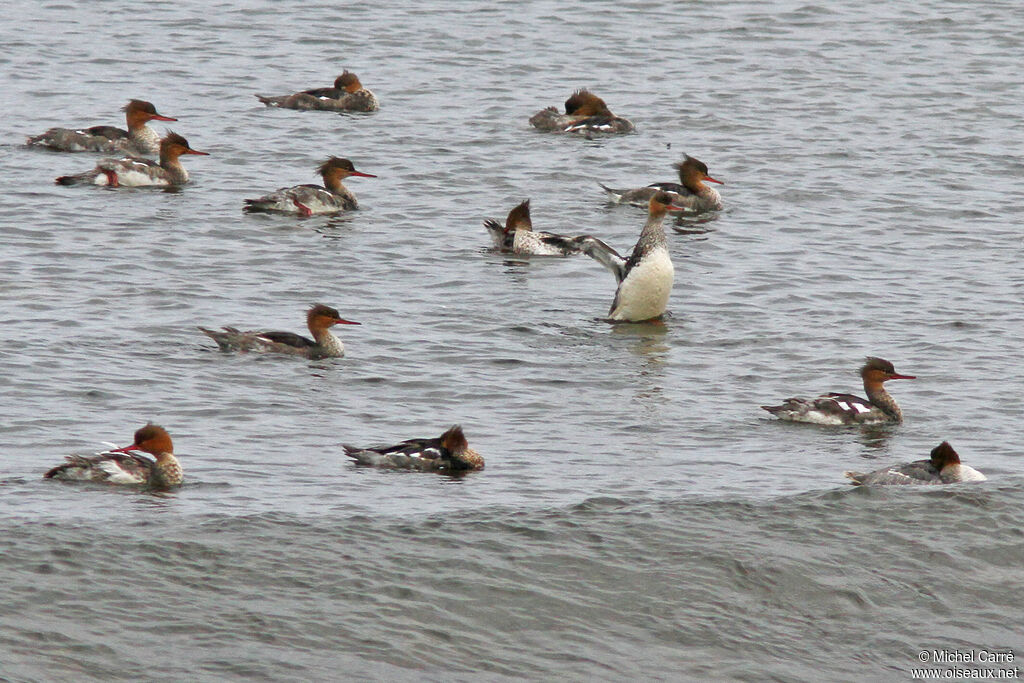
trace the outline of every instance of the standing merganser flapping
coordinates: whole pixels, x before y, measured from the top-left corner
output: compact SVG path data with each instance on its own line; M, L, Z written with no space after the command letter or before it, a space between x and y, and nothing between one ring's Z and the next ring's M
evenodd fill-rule
M944 441L932 450L929 459L881 469L868 473L847 471L843 474L855 485L933 485L966 482L986 481L987 477L970 466L962 464L958 454L948 442Z
M559 114L557 107L548 107L529 118L532 125L542 131L575 133L581 135L627 133L635 130L634 125L626 119L614 115L601 98L586 90L582 89L573 93L565 102L565 114Z
M169 132L161 142L159 162L133 157L101 159L94 169L80 174L58 177L55 181L59 185L91 184L114 187L165 186L173 186L188 183L189 175L178 158L183 154L206 155L210 153L193 150L185 138L173 132Z
M608 317L616 321L641 322L661 317L665 312L673 283L674 271L663 226L664 217L668 211L679 211L683 209L672 204L672 198L668 193L658 192L649 199L649 217L631 254L626 259L603 242L595 238L587 238L583 244L583 251L609 269L615 276L619 284Z
M87 151L105 153L122 153L135 156L149 156L158 154L160 150L160 137L154 130L145 124L150 120L177 121L177 119L160 115L151 102L133 99L122 109L126 114L127 130L111 126L97 126L81 129L51 128L42 134L28 138L27 144L31 146L41 146L58 151L73 152Z
M902 413L897 403L885 389L882 383L895 379L915 379L914 376L896 374L892 362L876 357L868 357L860 372L868 399L849 394L829 393L813 399L788 398L779 406L760 406L782 420L828 425L902 423Z
M356 170L350 160L332 156L320 165L318 171L324 180L324 187L308 184L279 189L272 193L256 199L246 199L244 211L252 213L257 212L272 212L295 213L305 216L317 214L337 213L358 208L358 203L354 195L343 185L342 180L351 176L376 178L377 176Z
M319 359L344 356L344 346L342 341L331 333L329 328L336 324L359 325L360 323L342 319L337 310L322 304L315 304L307 311L307 326L314 339L289 332L271 331L241 331L233 327L223 327L221 331L211 330L200 326L199 329L214 340L222 351L259 352L283 353L303 356L310 359Z
M545 232L533 231L530 213L530 200L527 199L512 209L509 213L504 226L493 220L485 220L484 225L488 230L496 248L504 252L519 254L563 256L581 252L583 242L589 237L585 236L564 236Z
M362 448L343 445L346 455L354 459L358 464L377 467L442 472L448 473L484 469L484 458L469 446L461 426L455 425L437 438L411 439L396 445Z
M643 188L629 189L614 189L598 183L610 196L615 202L645 206L653 194L659 191L669 192L674 195L674 204L698 212L722 210L721 196L718 191L704 184L704 181L720 184L724 183L708 175L707 165L695 158L686 155L684 161L673 164L679 173L680 183L667 182L655 183Z
M376 96L363 86L356 75L346 70L335 81L334 88L316 88L290 95L276 96L255 96L267 106L300 110L350 111L365 112L373 112L379 110L379 102Z
M66 480L107 482L115 484L145 484L155 487L164 488L181 484L183 480L183 470L174 454L171 438L165 429L150 423L135 432L132 445L91 456L70 455L66 457L67 463L55 467L46 472L45 478ZM153 456L153 460L131 451L142 451Z

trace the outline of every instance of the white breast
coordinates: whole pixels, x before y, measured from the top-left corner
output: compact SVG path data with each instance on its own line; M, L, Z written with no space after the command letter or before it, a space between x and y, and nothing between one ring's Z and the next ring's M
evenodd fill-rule
M961 463L948 466L942 469L941 474L942 479L947 482L965 482L986 481L987 477L970 466Z
M667 249L660 247L647 254L640 263L634 267L620 285L617 295L617 306L611 313L611 318L617 320L642 321L660 316L665 312L672 287L674 276L674 268Z

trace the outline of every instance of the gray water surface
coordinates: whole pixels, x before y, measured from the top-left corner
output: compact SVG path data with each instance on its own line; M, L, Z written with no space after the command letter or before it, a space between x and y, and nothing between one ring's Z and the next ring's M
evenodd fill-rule
M0 16L3 152L0 156L0 366L4 380L0 491L0 678L12 680L662 679L671 680L909 680L921 649L1024 650L1021 442L1021 299L1024 16L1015 2L883 3L468 2L459 4L105 3L12 2ZM669 224L676 282L665 325L606 324L615 279L591 259L512 258L492 252L483 224L529 196L536 229L592 233L624 252L636 241L644 211L607 205L596 181L623 188L672 179L683 152L699 157L723 181L724 212ZM194 180L179 192L54 186L54 176L87 170L96 157L26 149L23 138L55 125L124 124L119 108L132 96L152 101L204 156L184 159ZM124 443L149 419L170 429L188 483L164 494L42 480L64 456ZM882 356L918 380L890 384L907 421L870 431L781 424L757 407L792 395L861 390L857 370L866 355ZM341 328L348 356L325 361L220 354L196 325L300 330L309 303L325 302L362 326ZM459 422L488 468L460 479L353 468L340 448L436 435ZM362 210L333 219L243 215L243 199L316 179L314 168L333 153L380 177L350 180ZM990 480L978 485L922 490L857 490L841 474L921 458L944 438ZM594 141L537 133L527 117L586 85L637 126L637 134ZM346 67L382 100L374 115L268 110L252 96L327 85Z

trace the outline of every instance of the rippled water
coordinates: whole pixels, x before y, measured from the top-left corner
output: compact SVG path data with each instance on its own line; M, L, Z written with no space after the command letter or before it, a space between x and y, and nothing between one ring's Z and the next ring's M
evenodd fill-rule
M10 3L0 18L5 115L1 120L0 277L4 403L0 520L0 678L18 680L659 678L663 679L906 680L920 649L1024 649L1021 441L1021 260L1024 17L1015 2L907 3L468 3L454 6L225 3L128 4ZM607 206L595 180L620 187L670 179L682 152L700 157L725 184L723 213L674 225L675 288L666 325L610 326L604 322L615 280L589 258L516 260L491 252L482 224L529 196L537 229L591 233L626 251L645 220L640 209ZM54 176L88 169L94 158L23 148L23 138L53 125L119 124L128 97L150 99L205 156L185 159L194 181L179 192L55 187ZM168 495L42 481L40 476L65 455L126 441L148 419L171 430L189 483ZM856 369L869 353L920 379L893 385L906 424L866 431L779 424L756 407L793 394L860 389ZM349 355L329 362L220 354L194 327L227 324L301 331L305 306L321 300L364 325L342 329ZM460 479L353 469L339 447L438 434L459 421L488 468ZM351 180L363 210L337 219L242 215L242 199L314 178L314 167L331 153L380 178ZM921 458L944 438L991 481L939 490L857 490L843 484L842 472ZM632 136L590 141L535 133L526 118L589 85L639 130ZM344 67L355 71L383 103L373 116L267 110L253 96L328 84Z

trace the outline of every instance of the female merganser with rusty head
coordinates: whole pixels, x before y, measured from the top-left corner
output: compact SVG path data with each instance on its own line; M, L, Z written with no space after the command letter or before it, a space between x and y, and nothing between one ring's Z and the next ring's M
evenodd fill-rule
M181 484L183 480L183 471L173 452L171 437L164 428L150 423L136 431L132 445L91 456L70 455L66 457L67 462L49 470L43 477L64 480L105 482L116 484L144 484L159 488L164 488ZM142 451L153 456L152 460L132 451Z
M308 184L279 189L272 193L256 199L246 199L244 211L252 213L265 212L298 213L303 216L310 216L314 214L329 214L358 209L358 203L354 195L343 185L342 180L351 176L374 178L378 176L357 171L350 160L332 156L320 165L318 171L324 180L324 187Z
M582 244L588 236L565 236L544 232L533 231L530 213L530 200L527 199L512 209L509 213L504 226L493 220L485 220L484 225L490 233L495 247L503 252L519 254L562 256L578 253L582 250Z
M868 473L863 473L848 471L843 474L855 485L933 485L966 482L985 481L987 477L970 466L962 464L957 453L948 442L944 441L930 452L930 459L917 461L907 464L885 468Z
M316 88L290 95L276 96L255 96L267 106L300 110L350 111L363 112L373 112L379 110L379 102L376 96L363 86L356 75L346 70L335 81L334 88Z
M587 90L581 89L573 93L565 103L565 114L559 114L556 107L549 107L537 113L530 118L530 124L542 131L572 133L589 137L595 134L609 134L633 132L635 128L631 122L612 113L603 100Z
M598 183L609 195L614 202L645 206L653 194L659 191L669 192L674 195L674 204L698 212L702 212L722 209L721 197L717 190L704 184L704 181L720 184L724 183L708 175L707 165L695 158L686 155L684 160L674 165L679 174L680 183L665 182L652 184L644 188L628 189L614 189Z
M674 271L662 222L667 212L684 210L672 204L672 198L668 193L660 192L649 198L649 217L632 252L626 259L605 243L593 237L586 237L583 243L583 251L609 269L615 276L619 284L608 317L614 321L641 322L661 317L666 309L674 278Z
M241 331L233 327L223 327L221 332L201 327L197 328L217 342L222 351L257 352L270 352L300 355L310 359L319 359L344 356L344 346L342 341L331 333L329 328L336 324L359 325L360 323L342 319L337 310L322 304L315 304L307 311L307 326L314 339L289 332L271 331Z
M915 379L914 376L896 374L892 362L876 357L868 357L860 372L868 399L848 394L829 393L813 399L793 398L786 399L782 405L760 407L783 420L828 425L902 423L902 413L897 403L885 389L882 383L895 379Z
M154 130L145 124L150 120L177 121L177 119L160 115L151 102L133 99L123 108L126 116L127 130L111 126L97 126L81 129L51 128L42 134L28 138L27 144L31 146L42 146L56 151L73 152L87 151L105 153L122 153L134 156L150 156L158 154L160 150L160 138Z
M178 158L183 154L206 155L210 153L193 150L185 138L173 132L168 132L167 136L161 141L159 162L133 157L101 159L93 170L75 175L58 177L55 182L61 185L89 184L114 187L174 186L189 182L189 175Z
M473 470L480 470L484 468L484 460L481 455L469 447L461 426L455 425L436 438L411 439L396 445L365 448L360 448L344 445L345 453L359 464L368 466L452 473Z

